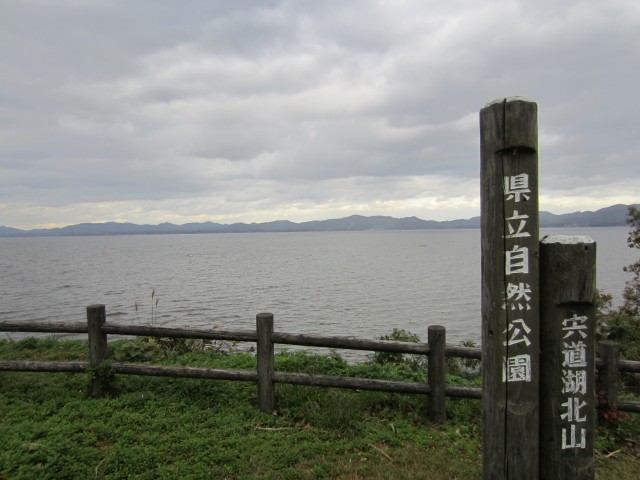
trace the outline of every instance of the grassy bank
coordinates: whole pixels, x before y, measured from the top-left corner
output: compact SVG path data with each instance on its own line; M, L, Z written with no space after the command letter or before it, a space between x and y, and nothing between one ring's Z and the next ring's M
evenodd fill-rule
M481 402L476 400L447 400L449 421L443 425L431 424L426 417L426 399L420 396L277 385L277 412L272 415L258 411L255 384L238 382L120 376L115 380L116 394L99 400L86 397L87 375L0 372L0 479L178 478L281 479L336 478L434 479L445 478L473 479L481 477ZM640 463L637 441L640 436L640 416L634 414L613 429L603 428L598 432L598 478L636 478ZM321 356L302 353L285 353L276 356L276 370L409 380L424 380L423 374L406 365L349 365L337 356ZM255 369L255 358L249 353L226 354L211 350L181 353L130 342L114 342L114 354L126 357L137 356L159 363L217 368ZM0 359L87 360L87 346L83 341L28 340L0 342ZM478 385L478 380L450 376L450 383Z

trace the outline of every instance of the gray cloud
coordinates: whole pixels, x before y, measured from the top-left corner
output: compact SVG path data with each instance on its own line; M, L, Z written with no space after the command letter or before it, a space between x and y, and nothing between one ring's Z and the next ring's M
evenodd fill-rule
M541 207L556 213L636 201L640 169L636 114L640 101L636 88L640 81L640 7L634 0L445 2L426 1L334 2L128 2L116 0L51 2L27 0L0 5L0 224L22 227L95 221L124 220L150 223L203 220L258 221L286 218L304 220L359 213L443 219L478 215L479 152L478 111L490 99L523 94L539 103Z

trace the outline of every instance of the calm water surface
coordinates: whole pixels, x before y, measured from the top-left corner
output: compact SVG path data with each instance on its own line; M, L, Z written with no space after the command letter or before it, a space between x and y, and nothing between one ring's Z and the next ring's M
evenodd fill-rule
M107 306L108 320L124 323L152 323L151 290L156 292L155 324L235 329L254 329L256 313L267 311L274 313L276 331L351 336L371 338L390 333L393 328L404 328L426 339L428 325L445 325L449 343L480 339L480 230L445 230L441 231L387 231L274 233L0 239L0 320L84 321L86 304L102 303ZM636 260L638 254L626 246L627 228L544 229L541 234L590 235L598 244L598 286L618 299L628 277L621 269Z

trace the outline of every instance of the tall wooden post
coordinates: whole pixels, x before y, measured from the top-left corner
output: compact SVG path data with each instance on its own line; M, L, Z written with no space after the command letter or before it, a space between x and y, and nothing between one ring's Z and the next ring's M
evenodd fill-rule
M595 390L595 338L596 244L589 236L548 236L540 242L541 335L540 414L540 480L589 480L594 478Z
M272 313L259 313L256 318L257 334L257 359L258 389L258 400L260 410L264 412L272 412L275 408L275 394L273 378L274 370L274 345L272 340L272 336L274 328L274 317Z
M507 98L494 101L480 110L481 154L481 229L482 271L483 427L483 479L538 479L538 430L539 416L538 399L539 377L539 298L538 245L539 241L538 198L537 106L534 102L518 98Z
M88 338L90 354L90 363L93 368L98 368L106 360L108 355L107 335L100 330L106 321L106 309L104 305L89 305L87 309ZM93 397L100 397L107 393L108 387L105 383L105 379L98 374L92 379L91 392Z

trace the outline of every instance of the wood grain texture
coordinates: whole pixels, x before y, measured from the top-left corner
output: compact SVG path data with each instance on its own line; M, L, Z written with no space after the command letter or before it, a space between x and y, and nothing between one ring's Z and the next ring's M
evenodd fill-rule
M93 368L97 368L101 366L103 362L107 360L108 353L107 338L106 334L101 330L106 321L106 309L104 305L91 305L87 307L87 318L88 336L90 363ZM106 385L104 380L99 375L95 375L91 382L91 392L92 396L98 398L104 396L107 392L108 385Z
M428 326L428 341L431 351L429 355L428 366L428 381L431 392L428 398L428 414L430 419L437 423L441 423L446 422L447 417L446 412L445 398L446 394L445 389L445 367L446 363L445 358L446 332L445 327L441 326Z
M480 111L481 160L482 342L483 377L483 478L502 479L537 479L539 355L538 196L537 105L533 102L516 98L492 102ZM513 379L505 364L523 360L526 380ZM512 302L508 292L517 287L527 298L522 307ZM521 272L512 265L512 259L521 254L527 263ZM516 189L517 183L526 184L526 188Z
M540 243L541 313L540 435L540 479L568 479L585 480L594 478L595 470L594 447L596 409L595 392L595 347L596 244L588 237L546 237Z
M261 313L256 316L257 336L257 349L256 347L258 383L257 381L258 398L258 402L260 410L266 412L272 412L275 408L274 371L274 345L272 340L272 336L274 327L274 316L270 313Z

